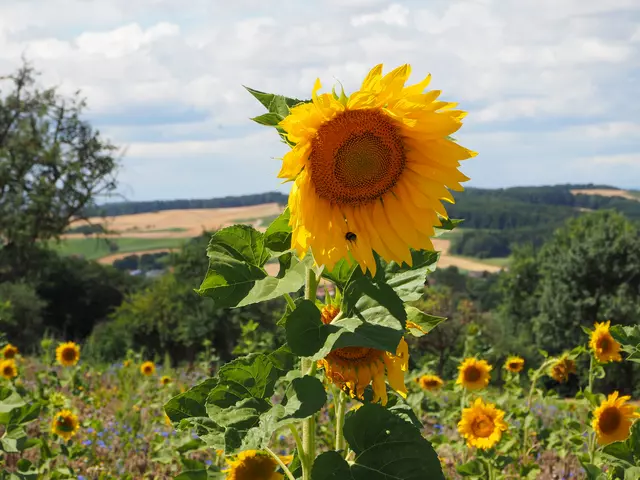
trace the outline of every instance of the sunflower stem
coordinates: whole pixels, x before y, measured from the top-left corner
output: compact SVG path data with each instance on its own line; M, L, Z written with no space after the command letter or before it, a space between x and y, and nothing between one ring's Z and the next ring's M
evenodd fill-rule
M271 450L270 448L265 446L265 451L267 451L274 459L282 469L288 478L290 480L295 480L295 478L292 473L276 453Z
M587 390L590 394L593 393L594 370L594 356L590 354L590 362L588 379L588 383Z
M346 396L344 392L340 390L336 399L335 408L336 433L335 446L335 450L338 451L344 450L346 445L345 439L343 433L344 422L346 403Z
M303 480L311 480L311 471L315 457L315 416L313 415L302 421L302 438L303 450L301 453L306 459L302 462ZM305 293L305 299L315 303L318 280L315 273L312 268L307 268L306 272ZM301 371L302 375L311 375L315 374L315 370L316 364L311 358L301 358Z
M290 294L286 293L284 295L285 301L286 299L287 304L292 311L296 309L295 303Z

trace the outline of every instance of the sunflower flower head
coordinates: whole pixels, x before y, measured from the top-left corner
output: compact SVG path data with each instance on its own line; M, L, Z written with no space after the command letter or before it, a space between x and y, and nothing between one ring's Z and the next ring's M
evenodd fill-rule
M359 264L363 272L376 270L374 251L386 260L411 265L410 247L417 250L433 248L430 238L434 233L434 226L441 225L438 215L448 217L441 201L454 202L449 189L460 191L467 177L458 171L459 162L476 155L452 140L449 136L461 127L465 113L454 108L456 104L437 100L440 91L425 91L430 81L430 75L416 85L405 86L411 71L409 64L401 66L383 76L381 64L369 71L359 90L348 97L319 92L321 85L317 79L312 91L312 102L296 105L280 124L294 148L284 156L279 178L294 181L289 199L292 246L301 257L311 248L316 263L331 269L341 257Z
M2 350L2 357L6 360L14 359L19 352L19 349L15 346L9 343L9 344L5 345Z
M66 367L76 365L80 358L80 347L76 343L72 342L67 342L65 343L61 343L56 349L56 359L59 364Z
M560 383L564 383L568 381L570 374L576 374L576 364L574 360L570 358L565 354L556 360L551 366L549 371L549 375L555 380Z
M486 387L490 381L492 366L488 364L485 360L479 360L475 358L466 358L458 368L459 372L456 384L459 384L467 390L478 390Z
M165 375L160 378L160 384L164 386L165 386L171 383L172 381L171 377Z
M150 376L154 374L156 369L154 363L150 361L146 361L141 364L140 368L140 372L144 375L146 376Z
M69 410L61 410L54 416L51 427L51 431L65 440L68 440L76 434L79 428L79 423L78 418L74 413Z
M504 368L510 372L514 373L518 373L522 371L525 363L524 359L518 356L511 356L507 358L505 363Z
M278 463L268 453L255 450L249 450L239 453L234 460L226 459L229 467L226 471L226 480L283 480L283 475L277 472ZM280 457L285 464L291 461L291 457Z
M18 374L18 370L14 359L8 359L0 361L0 375L4 378L8 380L15 378Z
M427 374L416 378L416 382L425 390L430 391L434 391L438 390L442 387L444 383L442 379L437 375L431 374Z
M385 406L388 400L386 390L385 377L388 381L390 386L402 396L406 397L407 391L404 381L404 375L408 368L408 346L403 337L399 343L395 354L377 349L366 347L344 347L333 350L323 359L317 362L318 368L324 368L326 378L354 398L363 400L364 390L371 383L373 391L373 402L380 402Z
M458 430L461 436L466 439L467 447L474 447L485 450L494 447L500 440L503 432L507 430L508 426L504 419L505 412L496 408L494 404L486 404L478 397L470 407L463 409L462 417L458 425Z
M635 419L640 417L636 407L625 403L631 398L628 396L619 397L619 393L615 391L594 410L593 415L592 426L597 436L598 441L602 446L617 441L623 441L627 439L630 433L630 429Z
M131 360L128 359L123 361L123 368L126 368L130 366L131 364Z
M621 346L612 336L610 332L610 321L600 323L595 322L595 328L590 337L589 345L592 350L595 357L599 362L606 363L613 361L619 362L623 360L620 353Z

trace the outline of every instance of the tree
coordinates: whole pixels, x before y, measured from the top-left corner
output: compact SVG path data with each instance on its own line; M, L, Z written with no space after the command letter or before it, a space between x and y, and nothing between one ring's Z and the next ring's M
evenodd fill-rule
M92 205L98 196L111 194L116 188L115 174L118 162L114 155L117 149L113 144L101 138L100 133L80 117L87 103L78 93L70 97L63 97L53 88L42 90L35 83L37 72L26 62L14 74L0 78L0 245L5 252L4 258L12 261L12 267L24 266L29 257L29 252L36 242L59 238L73 219L84 218L86 208Z
M601 211L582 216L568 222L566 226L555 233L551 240L544 245L538 256L538 268L540 273L539 294L539 313L534 323L535 338L540 345L554 355L585 341L585 335L580 326L592 327L594 322L611 320L613 324L631 325L636 323L640 317L640 240L638 230L623 215L610 211Z

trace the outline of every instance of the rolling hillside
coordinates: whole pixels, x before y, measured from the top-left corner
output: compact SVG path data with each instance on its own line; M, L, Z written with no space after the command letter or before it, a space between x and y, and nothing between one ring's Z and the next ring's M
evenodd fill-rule
M640 222L640 192L599 185L568 185L536 187L516 187L504 189L484 189L470 188L456 195L456 204L447 207L452 218L461 218L465 220L460 228L435 240L434 246L443 253L440 267L455 266L466 271L498 271L508 265L508 259L513 243L530 242L540 244L569 218L596 210L609 208L618 210L633 220ZM245 223L264 229L281 211L287 200L286 194L271 193L203 200L184 200L145 202L126 202L105 205L94 210L107 215L90 218L92 226L81 223L73 224L58 247L63 254L78 255L108 263L133 254L155 253L179 248L188 238L235 223Z

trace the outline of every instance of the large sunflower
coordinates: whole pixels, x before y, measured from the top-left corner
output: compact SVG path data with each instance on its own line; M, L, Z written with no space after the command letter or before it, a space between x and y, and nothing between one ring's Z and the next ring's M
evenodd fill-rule
M589 344L593 352L596 359L600 362L605 363L613 361L619 362L623 359L620 354L621 345L613 338L610 332L610 321L600 323L595 323L595 329L591 335Z
M431 374L427 374L420 377L416 378L416 382L424 389L429 391L433 391L438 390L442 387L444 383L442 379L437 375Z
M65 343L61 343L56 349L56 358L59 364L66 366L71 366L75 365L79 361L80 355L80 347L76 343L72 342L67 342Z
M576 374L576 365L575 360L570 359L566 354L556 360L551 366L549 370L549 375L555 380L560 383L564 383L568 381L570 373Z
M7 360L14 359L17 354L19 353L19 349L15 346L9 343L10 344L5 345L2 350L2 357Z
M468 447L475 447L486 450L491 448L500 441L503 431L507 430L508 426L504 419L505 412L496 408L494 404L483 403L482 399L477 398L471 407L463 409L462 418L458 424L458 432L466 439Z
M326 265L330 270L341 257L357 262L364 272L367 268L374 274L376 269L373 250L385 259L411 264L410 249L433 249L430 238L434 233L434 227L441 224L437 214L448 216L440 200L454 201L449 189L462 191L460 183L469 179L458 171L459 161L473 157L475 153L455 143L449 136L460 128L465 112L453 109L457 104L437 101L440 91L423 92L431 80L429 76L419 83L405 88L411 69L409 65L404 65L383 76L381 64L371 70L363 82L360 90L347 97L328 93L318 94L321 84L317 79L312 92L312 102L296 105L279 125L287 132L288 141L296 145L284 157L279 177L295 181L289 199L290 221L293 231L292 246L302 257L311 247L316 263Z
M484 360L479 360L475 358L466 358L458 368L459 370L459 374L456 383L461 385L468 390L476 390L484 388L488 385L491 377L490 372L493 368Z
M278 464L268 453L255 450L248 450L238 454L235 460L227 460L230 469L225 470L227 480L280 480L284 478L282 474L276 472ZM292 457L289 456L285 457L280 457L284 464L291 463Z
M18 373L17 367L14 359L8 359L0 361L0 375L4 378L9 380L16 377Z
M408 346L403 337L399 343L395 355L389 352L367 347L344 347L333 350L323 359L317 362L318 368L324 368L326 378L354 398L363 399L364 391L368 385L372 383L373 393L373 401L386 405L388 399L386 391L385 378L388 379L389 385L402 396L406 396L407 390L404 381L404 374L408 368ZM329 323L340 311L330 306L323 308L322 318L325 323Z
M640 416L635 406L624 404L631 398L628 396L619 397L619 393L615 391L594 410L593 415L592 425L598 437L598 441L602 446L617 441L624 441L629 435L631 426L634 420Z
M504 368L513 373L518 373L522 371L525 363L524 359L518 356L511 356L507 358L505 363Z
M78 417L69 410L62 410L57 413L53 419L51 427L52 433L56 434L66 440L68 440L77 433L79 426Z

